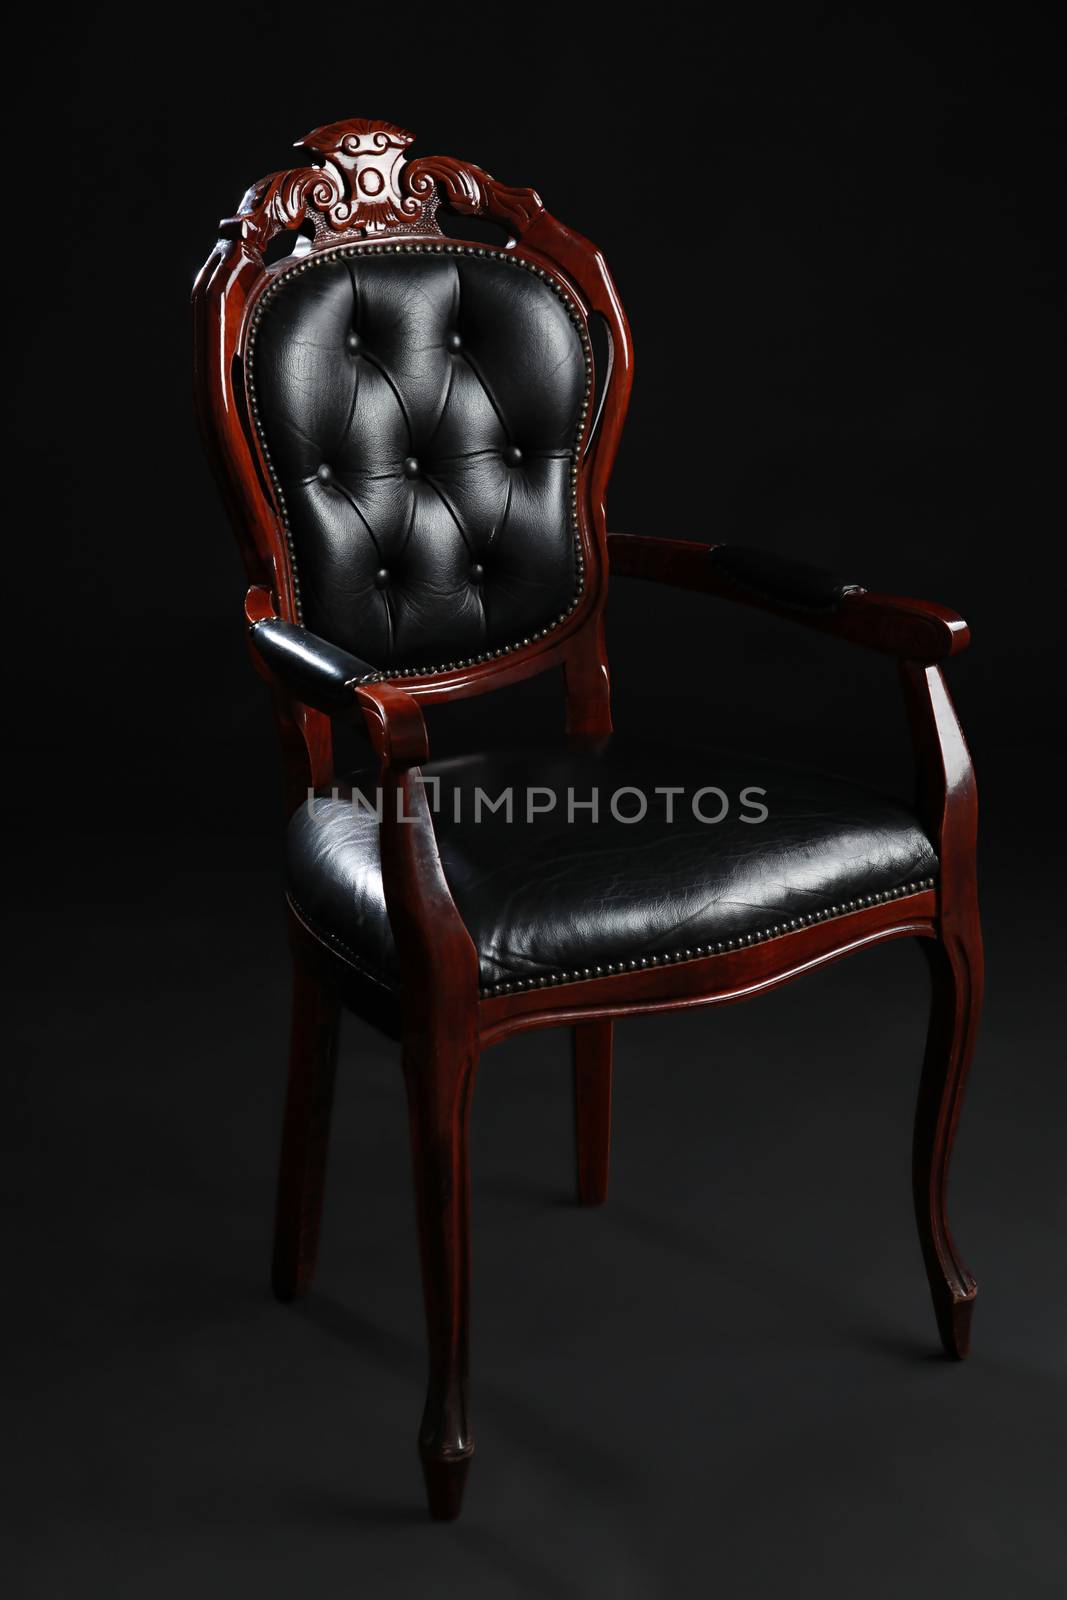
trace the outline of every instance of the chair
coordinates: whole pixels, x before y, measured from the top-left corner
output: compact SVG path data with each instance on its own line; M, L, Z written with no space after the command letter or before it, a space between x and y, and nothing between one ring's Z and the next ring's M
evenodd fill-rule
M977 788L940 665L969 643L965 622L938 604L872 593L820 569L748 548L607 533L604 500L632 385L631 335L603 256L547 212L538 196L449 157L405 158L412 136L389 123L351 119L321 128L300 141L311 162L254 184L221 234L194 287L197 396L202 429L244 554L249 652L272 692L283 753L294 991L290 1064L277 1206L273 1284L282 1301L308 1290L316 1262L340 1007L343 1003L402 1042L428 1336L429 1385L418 1443L433 1516L457 1516L474 1445L468 1418L469 1112L479 1054L519 1030L556 1025L572 1028L580 1202L598 1205L607 1195L614 1018L744 999L882 940L918 938L932 973L932 1013L915 1123L913 1174L918 1230L942 1343L952 1357L966 1356L976 1288L949 1235L945 1196L950 1153L980 1013L983 967L975 872ZM916 807L814 773L613 735L602 620L610 575L693 590L772 613L891 657L899 669L919 777ZM498 690L555 667L562 671L567 733L556 747L490 749L432 763L424 712L429 705ZM333 723L343 717L362 727L374 756L354 775L334 772ZM498 245L443 234L440 204L472 230L500 230ZM508 819L501 795L510 788L519 815Z

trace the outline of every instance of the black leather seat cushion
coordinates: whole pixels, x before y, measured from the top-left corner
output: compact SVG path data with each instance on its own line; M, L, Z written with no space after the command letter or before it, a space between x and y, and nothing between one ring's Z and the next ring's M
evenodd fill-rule
M621 961L661 958L731 940L749 940L796 919L826 914L859 897L881 897L937 874L936 853L911 811L898 800L834 778L721 751L666 748L615 734L597 750L541 749L489 751L432 763L423 771L440 782L435 824L445 876L479 953L484 987L523 979L539 980ZM399 967L382 893L377 818L351 799L354 788L374 805L377 776L371 771L301 807L288 826L289 896L308 922L366 976L395 989ZM693 796L711 784L724 791L730 806L722 822L701 822L693 815ZM618 821L610 809L611 796L628 785L647 795L648 812L639 822ZM476 788L495 801L509 786L514 792L514 822L502 810L473 821ZM556 806L526 820L526 785L553 792ZM568 823L568 789L579 802L599 791L599 821L579 805ZM713 792L697 800L705 816L716 817L723 799ZM631 817L641 809L638 795L619 795L617 811ZM654 793L658 786L685 790L672 798ZM742 791L757 787L767 791L742 803ZM763 805L767 820L745 822Z

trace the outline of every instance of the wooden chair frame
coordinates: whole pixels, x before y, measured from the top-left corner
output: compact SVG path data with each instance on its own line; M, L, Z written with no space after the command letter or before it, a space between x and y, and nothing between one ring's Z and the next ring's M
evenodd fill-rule
M196 393L203 434L228 505L247 571L246 621L301 621L282 511L254 423L256 405L244 360L258 301L269 286L322 250L447 252L454 247L437 222L438 205L501 225L508 240L484 251L519 258L564 290L581 312L587 351L591 318L601 318L610 351L597 405L589 405L573 487L587 578L581 600L561 625L507 652L430 674L402 673L351 688L352 707L382 765L381 854L387 909L401 964L404 1005L369 1004L364 983L339 948L327 945L290 906L294 983L290 1070L277 1209L273 1286L282 1300L301 1294L312 1281L321 1213L339 1012L344 1001L400 1039L408 1099L429 1348L429 1385L419 1442L432 1514L456 1516L473 1448L468 1416L469 1120L475 1071L482 1051L522 1029L568 1024L573 1029L579 1199L593 1206L607 1197L614 1018L742 1000L888 938L917 938L929 959L934 999L914 1127L914 1201L923 1255L943 1346L955 1358L966 1355L976 1287L952 1243L945 1213L948 1167L981 1007L983 964L975 875L977 797L971 762L940 666L969 643L965 622L937 604L859 591L846 594L832 611L806 612L735 588L709 559L710 544L607 533L604 501L632 386L633 357L627 321L606 264L596 247L550 215L534 190L503 186L476 167L443 156L403 160L411 136L390 124L352 119L317 130L299 142L319 159L254 184L221 234L194 287ZM611 732L611 712L603 617L609 574L691 589L761 607L883 653L898 664L915 749L921 816L940 857L940 880L899 896L858 900L760 939L739 939L683 959L653 958L480 990L477 953L446 882L419 769L430 753L423 706L500 689L551 668L563 671L567 732L578 740ZM294 697L253 655L273 691L289 813L334 777L331 718ZM270 243L282 232L298 236L303 252L270 261ZM414 823L398 824L397 800Z

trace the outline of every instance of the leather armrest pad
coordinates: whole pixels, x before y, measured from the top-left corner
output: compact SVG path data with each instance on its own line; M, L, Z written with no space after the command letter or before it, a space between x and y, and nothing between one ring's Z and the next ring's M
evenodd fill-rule
M738 588L778 604L806 611L825 611L835 609L845 594L862 592L862 586L839 578L825 569L758 548L726 544L712 547L709 558L721 575Z
M270 670L301 702L328 713L357 708L353 688L364 680L377 677L377 669L341 648L322 639L302 627L273 617L255 622L250 631L252 647Z

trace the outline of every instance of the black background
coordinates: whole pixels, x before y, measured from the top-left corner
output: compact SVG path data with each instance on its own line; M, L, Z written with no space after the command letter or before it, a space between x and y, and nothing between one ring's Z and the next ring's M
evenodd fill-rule
M935 6L917 21L844 7L456 9L214 6L178 12L105 7L25 32L8 68L23 101L8 181L26 230L8 245L15 446L7 533L9 1001L5 1451L21 1593L44 1596L334 1593L576 1595L1061 1593L1064 1583L1065 1294L1062 1037L1062 504L1056 469L1061 301L1051 229L1062 182L1051 35L1031 13ZM872 587L942 599L969 618L975 644L949 673L980 773L989 997L953 1186L956 1228L981 1287L972 1360L961 1369L938 1360L907 1189L908 1127L924 1023L924 973L913 951L890 946L747 1006L620 1027L612 1201L598 1214L572 1208L567 1041L556 1033L514 1042L487 1056L475 1105L475 1460L463 1522L447 1530L425 1522L413 1438L421 1401L421 1326L401 1087L392 1047L352 1020L345 1038L319 1287L300 1310L274 1307L265 1288L287 1011L276 756L266 700L244 657L241 568L191 418L188 301L193 275L249 181L289 163L291 139L347 115L381 116L417 131L417 151L466 155L506 182L536 184L551 210L602 245L636 335L636 389L608 509L613 529L756 542L823 561ZM890 664L719 603L618 582L608 616L618 724L796 755L906 790L908 745ZM556 685L539 683L437 716L435 752L483 736L559 725Z

